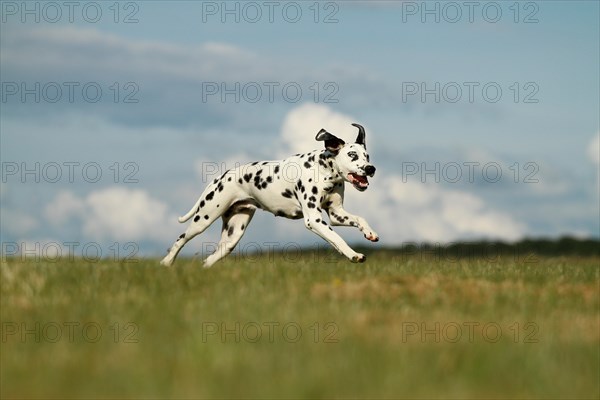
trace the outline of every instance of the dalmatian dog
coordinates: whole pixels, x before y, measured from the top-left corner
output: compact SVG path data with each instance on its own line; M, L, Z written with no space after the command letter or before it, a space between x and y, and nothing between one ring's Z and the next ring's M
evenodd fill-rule
M360 131L355 143L347 144L341 139L321 128L315 139L324 142L324 149L295 155L283 160L255 162L229 170L209 184L191 210L179 219L180 223L193 219L186 231L180 235L161 262L165 266L170 266L184 245L207 228L221 216L222 222L221 238L214 253L205 259L204 266L209 267L232 251L245 232L257 208L291 219L303 219L307 228L327 241L339 252L353 262L365 262L366 256L356 252L334 231L322 215L325 210L332 226L356 226L369 241L377 242L379 237L364 218L349 213L343 207L344 189L346 181L361 192L369 187L368 177L373 177L376 169L371 163L366 149L365 130L360 124L352 124Z

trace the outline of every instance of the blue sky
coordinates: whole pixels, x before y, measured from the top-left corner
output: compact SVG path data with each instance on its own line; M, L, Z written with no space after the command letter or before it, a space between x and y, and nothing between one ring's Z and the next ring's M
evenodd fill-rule
M112 2L98 4L102 14L97 23L88 2L78 3L70 23L67 9L59 3L62 17L53 22L55 7L38 1L39 15L23 13L22 2L2 2L0 33L2 100L1 106L2 218L0 229L3 243L98 243L106 254L111 243L137 243L141 255L160 255L182 229L175 217L186 212L203 189L206 172L238 162L284 157L288 153L319 148L313 137L321 126L351 141L355 133L349 122L358 122L366 126L369 149L378 171L367 193L347 193L346 209L366 217L387 246L410 241L446 242L481 239L517 240L524 237L599 236L598 164L599 100L599 3L594 1L504 2L475 2L472 22L463 2L276 2L272 22L268 18L268 2L227 2L241 13L221 19L222 2L121 2L117 17ZM281 241L310 245L322 243L299 223L258 214L241 244ZM217 226L185 248L189 255L217 238ZM205 92L222 84L231 89L239 85L240 99ZM341 234L352 244L362 241L360 233L340 227ZM298 102L285 97L283 86L302 89ZM94 103L82 91L101 88L103 97ZM419 172L439 166L440 179ZM50 183L57 163L63 178ZM88 174L99 169L103 176L94 183ZM439 8L439 20L421 11ZM462 168L460 180L450 173L456 164ZM263 14L255 23L249 21L258 8ZM499 169L503 176L496 181L489 174ZM256 86L262 89L262 97L254 103ZM268 84L275 88L272 102L268 98ZM22 97L21 85L35 92ZM468 164L473 166L474 177L468 180ZM67 176L71 164L75 174L71 182ZM74 88L72 101L68 98L68 84ZM291 24L297 9L303 14ZM23 168L35 171L21 177ZM138 22L124 23L127 15ZM422 88L432 91L421 98Z

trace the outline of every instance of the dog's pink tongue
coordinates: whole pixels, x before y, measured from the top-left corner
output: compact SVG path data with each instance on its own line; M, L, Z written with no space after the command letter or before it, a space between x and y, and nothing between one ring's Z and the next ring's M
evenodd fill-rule
M360 183L364 184L368 184L368 182L367 178L362 176L356 175L353 174L353 178L360 182Z
M361 186L365 186L369 184L369 181L368 181L366 176L362 176L354 174L350 174L351 180L353 180L361 184Z

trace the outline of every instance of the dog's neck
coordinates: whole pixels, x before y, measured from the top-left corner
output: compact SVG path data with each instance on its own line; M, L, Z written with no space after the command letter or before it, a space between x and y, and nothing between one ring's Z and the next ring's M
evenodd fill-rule
M322 160L319 164L319 168L323 176L323 182L333 183L344 182L344 180L341 174L338 170L337 164L335 158L336 154L328 150L322 150L319 154L319 160Z

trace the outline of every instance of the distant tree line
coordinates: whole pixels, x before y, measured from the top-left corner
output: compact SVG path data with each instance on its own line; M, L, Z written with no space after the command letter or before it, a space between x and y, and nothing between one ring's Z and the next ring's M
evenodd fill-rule
M465 257L483 257L522 254L534 254L546 256L600 256L600 239L580 239L568 236L555 239L548 239L544 238L534 239L529 238L513 243L509 243L501 241L482 241L443 243L427 243L407 242L397 247L386 247L382 249L391 253L404 255L417 254L430 254L434 256L440 256L460 258ZM367 248L358 246L355 250L369 253L377 250L371 247Z

